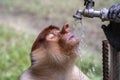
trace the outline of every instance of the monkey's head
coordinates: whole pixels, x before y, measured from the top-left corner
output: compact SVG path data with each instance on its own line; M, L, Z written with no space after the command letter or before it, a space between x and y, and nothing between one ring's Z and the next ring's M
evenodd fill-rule
M66 51L70 51L74 49L78 46L79 42L78 37L77 39L76 35L74 35L68 24L64 24L66 25L63 25L63 27L61 31L60 30L59 28L53 25L51 25L43 30L39 35L35 41L32 47L32 51L33 51L38 48L42 46L49 47L49 46L53 46L54 44L54 47L57 47L58 44L58 47L62 50Z

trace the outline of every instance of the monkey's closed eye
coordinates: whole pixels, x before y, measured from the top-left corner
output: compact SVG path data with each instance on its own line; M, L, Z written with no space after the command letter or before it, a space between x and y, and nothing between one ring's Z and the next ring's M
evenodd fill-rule
M51 33L51 35L50 33L47 37L50 39L54 38L55 36L55 35Z
M47 35L46 38L47 41L58 41L58 37L54 34L51 33Z

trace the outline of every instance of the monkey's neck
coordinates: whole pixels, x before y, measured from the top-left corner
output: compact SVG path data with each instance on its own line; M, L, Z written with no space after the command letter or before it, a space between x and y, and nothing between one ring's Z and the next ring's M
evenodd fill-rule
M68 73L72 73L70 72L74 66L74 63L58 64L54 64L48 63L47 64L43 64L35 66L33 64L31 67L31 73L36 76L43 76L41 77L48 76L53 76L57 74L58 74L58 78L60 76L64 76L68 74Z
M73 52L72 54L74 55L69 56L71 55L67 56L65 56L63 52L62 54L61 52L50 49L50 52L48 49L47 52L42 49L43 50L39 49L33 52L32 53L31 59L33 60L32 64L30 68L32 72L31 73L35 74L41 76L39 75L43 75L46 74L44 75L48 74L48 76L53 73L50 72L57 72L57 73L61 72L65 73L70 70L71 71L70 69L74 66L74 64L76 57Z
M75 58L73 57L69 58L71 57L67 58L63 57L55 57L55 55L53 59L53 56L51 59L50 57L48 58L46 57L45 59L44 56L42 60L42 58L38 60L37 59L33 60L32 65L31 64L32 69L34 69L38 71L40 70L41 72L41 68L43 71L45 68L45 70L49 69L54 70L64 70L64 71L69 68L70 68L74 65L75 61Z
M40 48L36 50L31 53L31 59L32 65L35 65L33 66L38 65L36 66L43 65L47 65L48 66L49 65L51 66L56 65L54 66L63 65L61 66L65 65L68 65L70 63L74 63L77 56L75 52L73 51L69 52L71 51L67 52L58 50L60 49L56 47L57 48L51 48L46 50L41 48Z
M74 61L68 61L67 63L67 61L63 63L62 63L48 62L51 60L46 60L45 62L38 64L40 63L36 64L38 63L34 63L33 66L32 64L30 68L32 69L30 69L32 74L34 75L43 76L43 75L47 76L51 76L57 74L64 76L65 75L68 73L71 73L67 71L71 71L74 65Z

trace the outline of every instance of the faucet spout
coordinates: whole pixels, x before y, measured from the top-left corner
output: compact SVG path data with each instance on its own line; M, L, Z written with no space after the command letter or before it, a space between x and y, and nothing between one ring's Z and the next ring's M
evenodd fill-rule
M78 10L77 9L76 14L73 15L73 18L78 19L76 20L81 20L82 18L82 10Z

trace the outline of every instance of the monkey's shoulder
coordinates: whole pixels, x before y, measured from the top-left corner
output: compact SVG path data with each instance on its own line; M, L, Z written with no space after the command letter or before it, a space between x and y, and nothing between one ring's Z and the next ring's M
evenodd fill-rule
M70 74L68 78L70 78L66 80L89 80L89 78L76 66L74 66L73 69L72 74Z
M19 80L35 80L31 77L30 72L31 71L27 70L25 71L24 71L22 75L21 75Z

